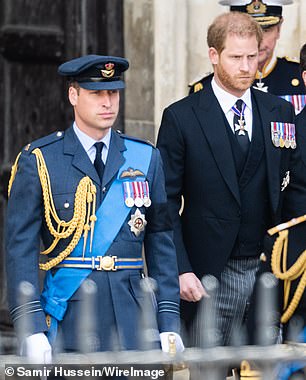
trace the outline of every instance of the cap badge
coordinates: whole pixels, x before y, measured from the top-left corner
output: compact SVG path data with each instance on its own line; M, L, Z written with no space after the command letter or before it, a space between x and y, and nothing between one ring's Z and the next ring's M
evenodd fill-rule
M114 63L106 63L105 65L105 69L102 69L101 72L102 76L106 78L110 78L114 76L115 71L114 66L115 66Z
M260 0L254 0L246 7L248 15L249 14L265 14L266 10L267 10L267 6Z

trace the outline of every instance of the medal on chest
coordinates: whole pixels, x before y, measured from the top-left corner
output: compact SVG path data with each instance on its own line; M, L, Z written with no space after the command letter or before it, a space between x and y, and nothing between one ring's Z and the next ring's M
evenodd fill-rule
M144 231L147 224L147 222L145 218L145 215L141 213L138 207L135 213L131 215L131 218L128 224L130 227L131 232L132 232L138 237L142 231Z

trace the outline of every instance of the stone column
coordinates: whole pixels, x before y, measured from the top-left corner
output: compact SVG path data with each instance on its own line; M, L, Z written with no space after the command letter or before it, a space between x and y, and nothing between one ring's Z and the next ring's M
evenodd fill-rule
M154 142L154 112L155 108L154 103L155 88L154 67L155 54L154 47L154 0L124 0L124 41L125 55L128 59L130 63L130 67L125 75L126 85L125 94L125 133L140 137Z

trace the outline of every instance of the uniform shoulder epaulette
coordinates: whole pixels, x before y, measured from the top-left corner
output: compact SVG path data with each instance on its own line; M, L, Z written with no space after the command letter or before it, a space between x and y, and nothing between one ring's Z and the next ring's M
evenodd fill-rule
M142 139L138 137L127 135L123 133L119 130L117 130L116 133L120 135L120 137L130 140L146 144L152 146L154 149L155 147L155 146L151 141Z
M285 56L284 58L286 61L295 63L299 64L299 59L295 57L293 57Z
M189 87L191 92L197 92L203 89L206 82L207 81L212 77L213 73L209 72L206 72L204 76L200 77L198 77L194 80L188 84L188 88Z
M38 139L28 144L24 147L23 151L30 153L36 148L39 148L53 143L58 141L64 137L64 132L62 131L58 131L51 134Z
M193 87L194 86L200 82L201 82L207 77L212 74L210 73L212 72L207 72L203 75L199 76L199 75L191 81L188 85L189 87Z

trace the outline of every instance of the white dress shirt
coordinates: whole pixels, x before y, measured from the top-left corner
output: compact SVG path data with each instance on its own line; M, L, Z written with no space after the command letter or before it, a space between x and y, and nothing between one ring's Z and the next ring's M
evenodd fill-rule
M104 144L102 151L102 160L105 165L106 162L110 144L111 134L111 130L110 128L106 136L101 140L97 141L92 138L83 132L77 127L76 122L74 122L73 127L74 131L76 134L80 142L84 148L88 156L92 163L94 162L96 154L96 149L94 145L97 142L103 142Z
M229 93L223 89L216 83L215 78L213 78L211 83L213 91L224 113L233 132L235 134L233 123L234 116L234 112L232 111L231 107L235 105L236 101L241 98L246 105L244 112L245 124L245 130L247 130L250 141L252 137L252 132L253 118L252 111L251 92L248 88L245 93L239 98Z

